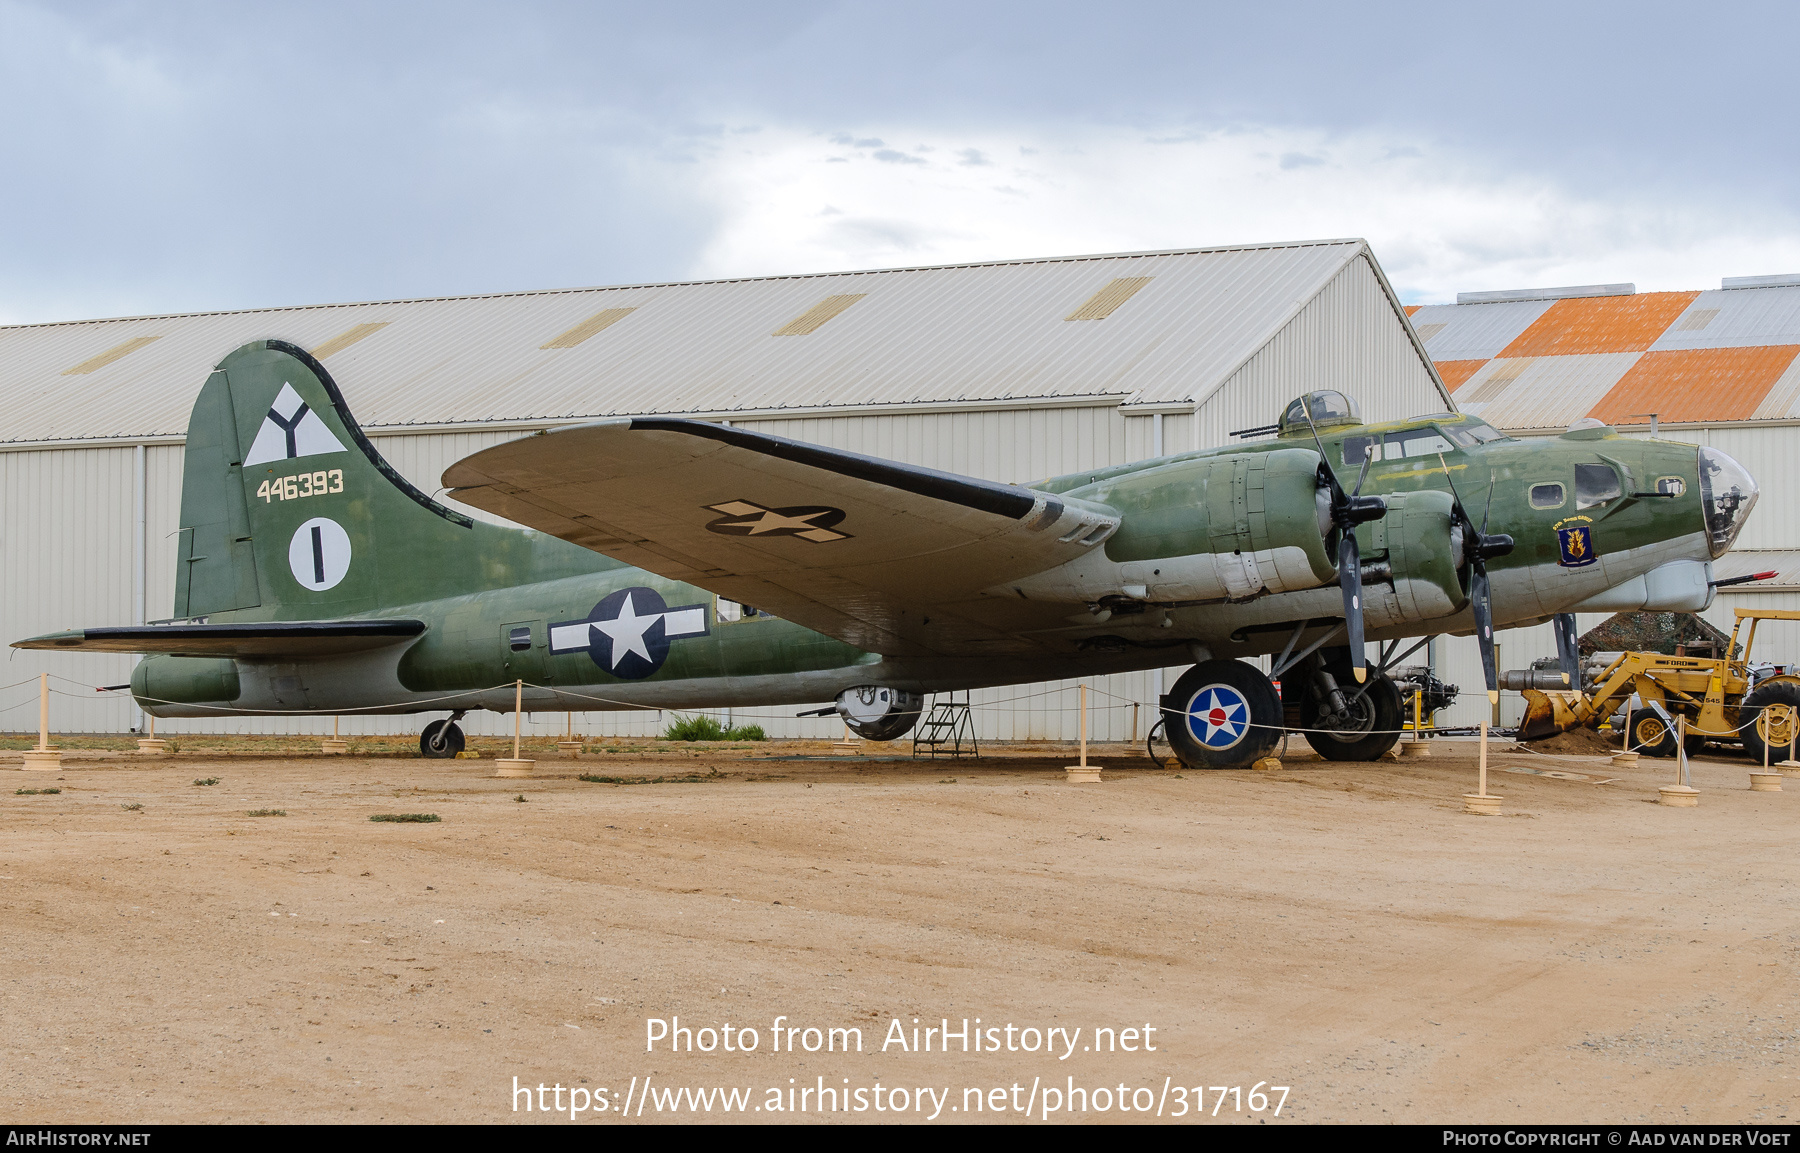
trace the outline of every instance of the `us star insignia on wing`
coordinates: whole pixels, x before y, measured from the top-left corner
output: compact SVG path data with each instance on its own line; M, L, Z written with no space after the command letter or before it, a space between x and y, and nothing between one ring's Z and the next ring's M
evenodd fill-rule
M725 515L710 522L705 527L709 531L723 535L762 537L767 536L794 536L817 543L826 543L848 538L851 534L835 531L833 527L842 521L846 515L843 510L826 506L796 506L773 508L742 500L737 500L705 507Z

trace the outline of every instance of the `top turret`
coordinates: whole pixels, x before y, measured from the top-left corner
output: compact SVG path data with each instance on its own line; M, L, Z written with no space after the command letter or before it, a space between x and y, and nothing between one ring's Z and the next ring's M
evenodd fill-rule
M1308 393L1292 401L1285 409L1279 423L1277 435L1281 437L1310 437L1315 430L1363 424L1359 406L1353 399L1336 390L1321 390Z

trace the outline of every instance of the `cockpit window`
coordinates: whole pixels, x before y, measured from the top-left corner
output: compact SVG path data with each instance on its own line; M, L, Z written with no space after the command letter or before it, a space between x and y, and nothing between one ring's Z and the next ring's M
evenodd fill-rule
M1387 434L1383 437L1349 437L1343 443L1343 461L1346 466L1360 467L1366 458L1374 462L1399 460L1410 457L1426 457L1454 450L1454 445L1437 430L1427 428Z
M1495 441L1509 439L1486 423L1478 420L1470 420L1458 425L1445 427L1444 431L1453 440L1464 447L1470 447Z
M1604 464L1577 464L1575 468L1575 482L1578 510L1594 507L1620 497L1623 491L1616 472L1612 466Z

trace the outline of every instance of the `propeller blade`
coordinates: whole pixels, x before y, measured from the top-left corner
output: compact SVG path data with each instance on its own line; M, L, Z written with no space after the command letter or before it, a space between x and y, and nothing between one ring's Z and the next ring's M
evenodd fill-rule
M1482 663L1485 683L1490 703L1498 701L1496 658L1493 637L1491 604L1488 578L1484 566L1479 559L1474 563L1470 586L1470 598Z
M1357 682L1362 683L1367 678L1362 607L1362 590L1359 547L1352 529L1341 533L1339 544L1339 578L1343 594L1347 631L1347 641L1353 673Z
M1368 474L1372 458L1366 450L1363 461L1354 489L1351 494L1353 498L1360 495L1361 490Z
M1554 621L1560 669L1564 676L1566 684L1575 689L1580 689L1579 652L1574 614L1564 613L1555 615Z

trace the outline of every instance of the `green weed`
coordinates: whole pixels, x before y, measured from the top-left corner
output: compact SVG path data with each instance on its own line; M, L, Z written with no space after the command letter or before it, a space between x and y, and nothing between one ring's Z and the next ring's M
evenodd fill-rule
M250 817L287 816L286 810L278 809L260 809L247 811L246 815Z
M126 811L142 811L143 807L142 803L134 803L132 804L121 804L121 808Z
M700 715L672 722L665 731L662 739L687 741L762 741L766 739L765 731L758 725L723 727L716 719L709 716Z
M374 822L407 823L438 823L441 819L436 813L407 813L405 814L380 814L372 815L369 819Z
M53 795L60 794L60 788L51 787L43 789L19 789L15 791L15 795L27 796L30 795Z
M198 786L213 786L220 783L220 779L215 777L199 779L193 780L193 785Z

